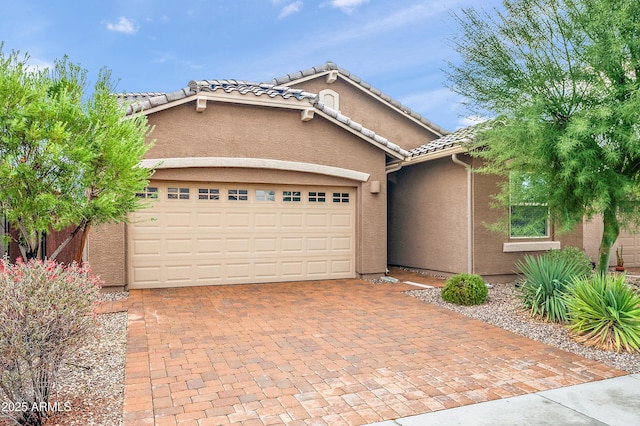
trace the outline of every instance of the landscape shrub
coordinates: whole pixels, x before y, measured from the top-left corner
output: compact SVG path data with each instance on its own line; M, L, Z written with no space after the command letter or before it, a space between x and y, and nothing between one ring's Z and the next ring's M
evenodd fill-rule
M66 266L50 261L31 260L25 263L19 259L15 264L10 264L5 258L0 261L0 402L12 410L3 410L0 415L15 423L33 425L41 425L57 402L51 400L57 390L57 373L69 355L92 335L96 325L96 307L102 282L90 273L88 265L79 266L75 264Z
M441 292L441 296L444 301L461 305L475 305L484 303L487 297L488 293L487 287L484 281L479 275L471 274L458 274L449 278L446 282Z
M567 287L574 277L580 277L583 270L580 261L573 257L563 256L548 253L537 257L526 255L522 260L517 262L516 266L523 278L519 288L519 297L524 306L530 310L530 316L553 322L567 322L567 310L564 297Z
M591 260L585 252L576 247L569 246L559 250L551 250L544 255L552 258L556 257L564 260L570 263L574 263L577 265L576 278L585 277L590 277L593 273L593 265Z
M624 274L616 275L608 275L596 274L591 279L583 278L574 280L571 286L571 290L566 297L566 302L568 309L569 329L575 340L588 346L593 346L603 350L619 352L625 350L632 353L640 350L640 295L627 283Z

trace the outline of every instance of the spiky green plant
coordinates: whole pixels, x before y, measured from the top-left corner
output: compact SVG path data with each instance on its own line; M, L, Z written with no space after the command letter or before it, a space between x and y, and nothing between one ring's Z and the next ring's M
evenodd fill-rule
M633 353L640 350L640 295L627 284L624 274L618 275L608 275L596 274L590 279L577 279L570 285L570 291L565 298L568 310L569 328L575 340L588 346L593 346L603 350L619 352L623 350Z
M536 317L553 322L567 322L567 309L565 303L564 295L567 286L573 278L581 275L581 268L578 261L572 259L559 256L542 255L537 257L527 255L521 260L515 264L524 278L519 288L519 297L525 307L529 309L531 317Z

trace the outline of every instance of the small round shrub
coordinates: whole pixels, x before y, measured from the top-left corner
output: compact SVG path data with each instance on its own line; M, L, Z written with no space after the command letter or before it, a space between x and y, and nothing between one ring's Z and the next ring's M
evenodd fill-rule
M484 303L488 294L487 286L481 277L475 274L458 274L449 278L446 282L444 287L440 293L444 301L461 305L475 305Z

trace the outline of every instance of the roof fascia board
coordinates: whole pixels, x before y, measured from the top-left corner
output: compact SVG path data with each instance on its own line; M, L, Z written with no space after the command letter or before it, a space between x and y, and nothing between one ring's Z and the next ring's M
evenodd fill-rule
M423 154L417 157L413 157L408 160L404 162L404 166L409 166L433 160L441 158L450 156L453 154L465 153L468 150L463 147L458 145L448 148L440 149L427 154Z
M189 96L153 107L146 110L142 110L137 112L131 113L132 116L139 115L147 115L168 109L177 106L197 100L198 95L194 94Z
M252 94L243 94L236 91L228 93L223 91L207 92L203 91L198 93L196 97L219 102L236 103L240 104L261 106L283 108L303 110L312 107L311 103L306 99L300 100L293 97L288 98L276 97L273 98L266 95L257 96Z
M367 182L371 174L354 170L324 165L310 163L258 158L228 157L184 157L180 158L169 158L145 159L140 162L141 167L157 169L194 168L247 168L281 170L310 173L318 174L349 179L361 182Z

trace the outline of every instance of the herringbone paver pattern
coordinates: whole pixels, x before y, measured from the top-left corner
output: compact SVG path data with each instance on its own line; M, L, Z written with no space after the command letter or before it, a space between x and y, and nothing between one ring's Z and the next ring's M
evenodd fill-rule
M128 303L129 318L124 415L126 425L207 425L240 424L248 425L297 424L358 425L623 375L625 373L423 302L406 295L401 291L416 288L401 284L372 284L358 279L254 285L219 286L131 291Z

